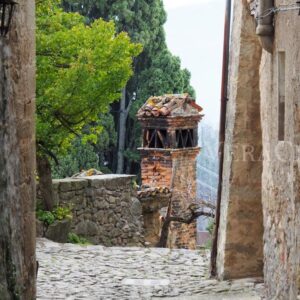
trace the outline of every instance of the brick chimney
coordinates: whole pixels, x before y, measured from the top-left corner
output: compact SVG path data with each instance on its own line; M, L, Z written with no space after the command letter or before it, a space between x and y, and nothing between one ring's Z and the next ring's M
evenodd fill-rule
M196 198L196 158L200 149L198 146L198 122L204 117L200 113L202 110L188 94L180 95L166 95L158 97L150 97L138 112L137 116L142 125L143 135L143 143L142 148L139 148L141 155L141 168L142 184L152 187L164 186L169 187L172 191L172 215L181 215ZM173 222L170 228L168 246L172 248L187 248L191 249L195 248L196 242L196 222L188 225Z

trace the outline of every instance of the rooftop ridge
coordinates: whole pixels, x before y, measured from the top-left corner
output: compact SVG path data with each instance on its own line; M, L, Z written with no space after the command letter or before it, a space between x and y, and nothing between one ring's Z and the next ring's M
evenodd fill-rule
M199 115L202 110L202 107L198 105L195 101L187 92L183 94L167 94L160 96L151 96L146 102L140 109L137 114L138 117L159 117L180 116L188 116Z

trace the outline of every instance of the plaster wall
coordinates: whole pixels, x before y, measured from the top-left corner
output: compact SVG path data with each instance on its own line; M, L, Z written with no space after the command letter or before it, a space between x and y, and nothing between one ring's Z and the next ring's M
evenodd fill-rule
M263 268L263 223L261 199L261 179L262 167L261 154L262 150L260 112L259 70L261 55L261 47L255 32L255 22L250 13L247 0L234 1L234 10L230 58L230 65L227 110L225 147L222 189L220 225L218 240L217 271L219 278L226 279L261 276Z
M264 252L265 256L264 273L268 299L297 299L297 277L299 273L299 260L300 254L299 235L299 218L300 192L299 188L300 178L299 174L300 118L300 55L299 51L300 39L299 26L300 28L300 19L297 11L290 11L277 13L274 20L275 28L275 35L272 55L264 51L262 56L260 86L261 92L261 102L264 154L262 184L263 188L262 197L264 216ZM279 101L280 89L284 89L285 96L284 103L284 138L279 138L280 114ZM290 4L294 4L294 1L276 1L276 6ZM283 54L286 66L278 61ZM284 71L285 75L280 75Z

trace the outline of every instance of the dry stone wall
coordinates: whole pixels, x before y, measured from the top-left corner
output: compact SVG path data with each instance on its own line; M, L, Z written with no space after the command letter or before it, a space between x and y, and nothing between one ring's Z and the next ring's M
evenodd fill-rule
M72 207L73 217L70 231L86 238L94 244L100 244L106 246L141 246L144 244L143 229L143 221L141 204L135 196L136 193L132 186L132 180L135 176L119 175L101 175L75 179L67 178L69 179L53 180L54 197L57 204L64 205Z

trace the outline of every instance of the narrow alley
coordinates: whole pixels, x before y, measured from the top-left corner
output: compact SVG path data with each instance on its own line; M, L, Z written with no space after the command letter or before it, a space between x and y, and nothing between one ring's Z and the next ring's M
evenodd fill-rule
M197 299L213 300L222 299L257 300L261 299L263 286L258 279L248 279L220 282L208 278L208 266L209 262L208 251L202 250L193 251L189 250L176 250L152 248L120 248L116 247L110 248L99 246L82 246L70 244L59 244L43 239L37 239L37 255L39 263L37 294L39 300L62 299L77 299L102 300L117 299L123 300L130 299Z

